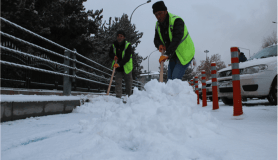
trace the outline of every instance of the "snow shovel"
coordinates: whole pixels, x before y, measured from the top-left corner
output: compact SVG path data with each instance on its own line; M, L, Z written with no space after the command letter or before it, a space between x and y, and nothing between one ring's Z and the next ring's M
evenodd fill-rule
M110 81L106 95L109 95L110 90L113 79L115 71L115 69L117 68L113 67L113 70ZM117 62L117 61L116 59L114 64L118 63Z
M164 66L164 62L161 62L160 65L160 73L159 82L163 82L163 72ZM163 50L162 50L161 55L162 57L165 51Z

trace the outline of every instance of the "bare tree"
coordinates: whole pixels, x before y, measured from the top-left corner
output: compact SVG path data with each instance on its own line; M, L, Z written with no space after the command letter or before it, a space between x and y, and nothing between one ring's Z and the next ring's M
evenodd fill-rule
M185 72L185 73L182 78L182 81L190 81L192 78L193 80L193 78L196 73L194 73L192 68L188 67Z
M263 39L263 41L262 48L266 48L267 47L274 44L277 44L277 35L275 31L273 31L271 35Z
M216 69L217 71L221 69L226 67L225 63L222 61L221 60L221 55L217 54L212 55L211 57L207 57L206 60L199 61L202 63L197 67L196 73L196 77L197 75L200 80L201 80L201 71L204 70L206 71L206 80L210 80L211 78L211 63L214 62L216 63Z

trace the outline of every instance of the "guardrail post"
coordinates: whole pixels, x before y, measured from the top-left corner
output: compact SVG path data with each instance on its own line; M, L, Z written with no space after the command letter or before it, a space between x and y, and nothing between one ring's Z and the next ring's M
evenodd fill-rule
M58 90L58 81L55 80L55 89Z
M57 91L58 89L58 76L56 75L54 76L55 78L54 86ZM58 65L55 66L56 71L58 71Z
M197 104L199 104L199 96L198 83L198 76L195 76L195 80L194 78L195 84L195 92L197 95Z
M201 73L202 73L202 100L203 104L202 102L202 107L203 107L207 106L207 102L206 89L206 73L204 69Z
M72 55L72 59L74 60L72 64L73 69L74 68L73 72L73 76L76 76L76 51L74 48L74 53ZM76 91L76 79L74 78L72 78L72 81L73 85L72 83L73 87L73 91Z
M125 94L126 94L126 90L125 85L126 87L125 80L122 80L123 84L122 82L122 93ZM132 90L133 90L133 89L132 88Z
M216 63L212 62L211 65L211 69L212 85L212 90L213 106L213 110L219 109L218 94L218 89L217 80L217 76Z
M29 89L30 88L31 80L31 71L30 70L26 70L26 80L25 87ZM27 57L27 62L29 66L31 65L31 61L29 57Z
M71 93L71 81L70 77L67 76L63 76L63 95L69 96ZM64 67L64 74L70 74L70 69L66 67ZM65 50L64 53L65 56L70 57L71 52L67 50ZM64 58L64 64L70 66L70 60Z
M140 89L140 82L137 82L138 88L139 91Z
M238 52L238 48L236 47L231 47L231 55L232 71L232 75L233 93L233 103L234 111L233 116L238 116L243 114L242 107L242 101L240 85L240 76L239 63Z
M140 90L140 86L139 82L136 82L138 90Z

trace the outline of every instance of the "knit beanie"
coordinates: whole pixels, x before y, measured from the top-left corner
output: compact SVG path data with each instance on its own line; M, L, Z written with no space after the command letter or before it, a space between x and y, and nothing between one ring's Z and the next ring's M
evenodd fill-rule
M123 30L119 30L118 32L117 30L117 37L118 35L118 34L122 34L125 38L126 37L125 32Z
M164 3L163 1L159 1L155 3L154 3L152 7L153 9L153 14L154 14L158 11L163 11L167 10L167 8Z

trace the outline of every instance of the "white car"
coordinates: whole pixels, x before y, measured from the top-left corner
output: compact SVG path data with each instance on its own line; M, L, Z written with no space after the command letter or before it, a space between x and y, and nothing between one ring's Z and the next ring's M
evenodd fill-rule
M208 98L211 102L212 100L212 82L213 81L209 80L207 81L206 82L206 94L207 100ZM202 91L200 91L199 96L202 101Z
M240 75L240 83L241 93L242 99L253 98L267 98L270 103L277 106L277 44L263 49L254 55L247 61L239 63ZM231 105L233 104L233 97L232 74L232 69L230 65L229 67L222 69L218 71L218 96L222 99L223 103Z
M207 98L209 98L212 102L212 82L213 81L210 80L206 81L206 92Z

